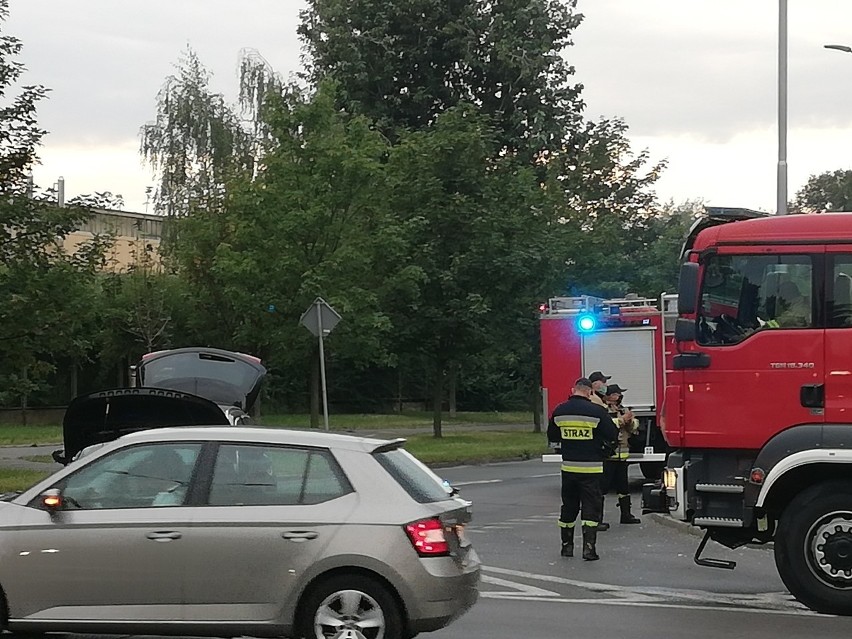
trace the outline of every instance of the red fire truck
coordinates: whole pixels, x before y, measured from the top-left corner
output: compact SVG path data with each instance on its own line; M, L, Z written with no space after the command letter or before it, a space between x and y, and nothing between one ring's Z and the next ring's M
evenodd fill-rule
M639 435L632 439L629 461L638 462L647 478L659 478L666 456L666 444L657 425L657 411L661 405L665 383L665 361L670 357L675 316L676 295L663 295L659 301L629 295L619 299L604 299L587 296L552 298L540 307L540 323L542 366L542 400L545 414L550 415L555 407L569 396L573 382L580 376L599 370L613 377L612 381L626 389L624 404L633 410L640 423ZM544 455L544 461L561 462L559 454Z
M702 220L687 239L679 285L672 365L666 374L661 426L672 451L660 486L646 485L643 497L648 508L661 506L677 517L707 530L694 558L701 565L733 569L735 562L701 557L709 538L733 549L747 543L774 542L774 557L782 580L796 598L812 610L852 616L852 213L756 217L748 211L728 211Z

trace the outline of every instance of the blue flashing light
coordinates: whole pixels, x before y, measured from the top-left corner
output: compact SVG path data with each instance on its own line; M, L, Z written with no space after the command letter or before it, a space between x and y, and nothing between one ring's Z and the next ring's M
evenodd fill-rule
M597 325L597 320L595 316L590 314L583 314L578 317L577 324L579 331L585 333L589 332L594 331Z

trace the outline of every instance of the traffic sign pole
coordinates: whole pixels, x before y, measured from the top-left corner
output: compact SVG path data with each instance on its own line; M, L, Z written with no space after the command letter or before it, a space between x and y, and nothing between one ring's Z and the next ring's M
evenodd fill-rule
M325 429L329 430L327 390L324 356L324 338L326 333L330 334L341 319L340 315L319 296L313 304L309 306L300 319L300 323L319 338L319 350L324 422Z
M319 350L323 406L324 426L326 431L330 430L329 424L326 376L324 357L324 343L322 319L322 315L320 307L321 301L318 299L315 303L317 310L317 317L319 338Z

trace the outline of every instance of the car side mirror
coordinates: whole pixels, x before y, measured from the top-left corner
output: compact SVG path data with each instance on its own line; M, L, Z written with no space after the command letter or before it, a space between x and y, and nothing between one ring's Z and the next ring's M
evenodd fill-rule
M41 506L49 512L54 513L63 509L64 501L60 489L53 488L46 491L41 494L40 497Z

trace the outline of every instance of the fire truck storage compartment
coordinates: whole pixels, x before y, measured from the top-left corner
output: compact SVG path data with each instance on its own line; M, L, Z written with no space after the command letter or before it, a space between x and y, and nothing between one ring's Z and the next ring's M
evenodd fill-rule
M656 404L654 328L629 328L603 330L582 334L582 343L583 370L588 374L592 371L600 370L613 376L612 382L617 383L623 388L627 389L624 399L624 405L630 407L638 414L653 411Z

